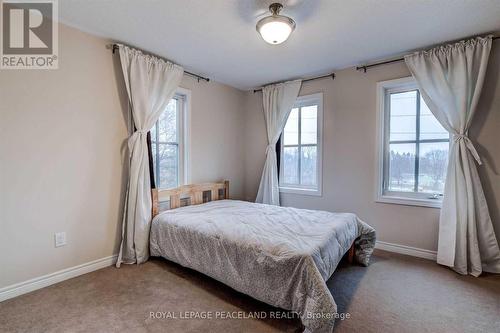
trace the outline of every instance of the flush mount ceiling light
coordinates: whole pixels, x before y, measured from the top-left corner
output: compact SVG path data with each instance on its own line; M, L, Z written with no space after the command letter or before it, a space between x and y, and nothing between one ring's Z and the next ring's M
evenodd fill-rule
M291 18L286 16L279 15L280 10L284 7L279 3L274 3L269 6L269 9L272 14L271 16L268 16L258 21L256 28L259 33L264 40L268 43L273 45L280 44L287 40L290 35L296 27L295 21Z

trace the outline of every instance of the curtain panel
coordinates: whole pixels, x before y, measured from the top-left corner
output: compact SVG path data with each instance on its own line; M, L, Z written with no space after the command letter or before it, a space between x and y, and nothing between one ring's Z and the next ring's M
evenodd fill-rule
M423 99L435 117L452 136L444 195L439 224L439 238L437 262L453 268L457 273L478 276L484 271L496 273L500 273L500 252L475 162L481 166L481 160L471 140L468 136L468 131L478 104L485 76L492 40L491 36L486 38L477 38L412 54L405 57L405 62L418 84Z
M263 107L266 124L268 144L266 151L266 158L260 183L256 199L256 202L280 206L279 199L278 170L277 165L276 144L282 132L289 114L294 104L299 92L301 85L301 80L296 80L287 82L265 86L262 91L263 97Z
M121 263L132 264L145 262L149 256L149 235L152 213L151 186L147 139L147 133L151 129L165 109L180 83L183 75L183 68L155 57L143 54L142 52L119 44L119 50L122 70L136 131L128 138L129 158L129 175L122 227L122 239L118 259L116 264L119 268Z

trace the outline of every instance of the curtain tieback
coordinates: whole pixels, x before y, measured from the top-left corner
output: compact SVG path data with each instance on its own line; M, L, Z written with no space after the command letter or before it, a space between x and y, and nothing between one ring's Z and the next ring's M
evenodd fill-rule
M129 137L128 141L128 145L130 153L131 154L132 154L132 150L134 145L135 145L136 141L140 139L140 138L144 138L145 141L145 139L148 131L144 130L137 130Z
M454 134L452 139L456 142L463 141L479 165L482 165L482 163L478 153L472 142L467 135L463 134Z
M269 154L270 151L275 151L275 146L277 145L269 144L266 149L266 155Z

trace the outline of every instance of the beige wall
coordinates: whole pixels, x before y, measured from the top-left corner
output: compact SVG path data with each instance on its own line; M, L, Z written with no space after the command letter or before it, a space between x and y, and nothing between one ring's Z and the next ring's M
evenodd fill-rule
M191 157L190 165L191 171L191 183L196 183L226 179L230 180L230 188L231 198L241 199L245 196L243 186L244 180L244 152L241 148L243 144L241 133L243 131L245 111L243 107L245 96L244 92L231 87L213 82L208 83L200 82L186 76L180 86L191 91L192 98L190 143Z
M319 197L288 194L281 194L282 205L334 211L354 212L378 230L378 240L431 250L437 250L439 209L377 203L374 202L375 179L376 97L376 82L409 76L409 72L403 63L375 67L364 74L353 69L347 69L336 72L337 76L335 80L327 79L304 83L299 95L305 95L320 92L324 93L323 162L323 196ZM472 140L477 142L485 162L480 171L497 234L500 235L500 130L500 87L498 83L500 64L500 42L495 42L495 46L490 58L489 69L481 102L471 133ZM245 161L246 165L245 182L245 199L254 200L257 191L263 165L266 145L265 126L262 110L261 93L248 92L246 106Z
M23 70L0 70L0 254L0 288L117 253L121 224L121 216L126 173L126 130L127 104L117 55L113 56L105 46L109 42L71 28L60 26L60 69L51 71ZM230 178L232 195L237 198L243 196L243 157L239 135L242 131L244 111L240 109L245 96L243 92L214 82L202 83L186 77L181 85L191 90L192 99L191 118L192 133L191 166L193 181L208 181ZM54 248L54 232L67 231L67 246Z

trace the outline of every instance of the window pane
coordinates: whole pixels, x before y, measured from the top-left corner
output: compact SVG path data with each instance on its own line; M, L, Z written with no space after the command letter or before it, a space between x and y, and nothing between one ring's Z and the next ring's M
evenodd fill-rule
M390 144L390 148L389 152L390 156L389 161L389 181L386 188L390 191L399 191L410 192L414 191L415 178L414 174L415 170L415 144Z
M444 193L444 186L447 168L449 144L448 142L444 142L440 143L420 143L419 162L419 192L430 193Z
M290 184L299 184L298 173L298 147L283 147L283 159L282 157L283 164L283 183Z
M422 98L420 98L420 140L437 139L449 139L449 133L444 129L431 112L427 106Z
M301 110L301 144L317 144L317 105L312 106L302 107Z
M315 186L317 183L317 146L306 146L301 148L301 185L308 185Z
M178 186L178 149L177 145L159 144L159 168L160 174L159 181L157 185L160 188L170 188Z
M154 142L156 141L156 123L150 131L151 135L151 141Z
M291 111L285 126L283 134L284 138L284 145L294 145L298 144L298 108L293 108Z
M157 187L159 187L157 175L156 169L157 161L157 144L153 142L152 143L151 147L152 151L153 163L154 169L153 171L155 183Z
M177 99L171 99L164 112L160 115L159 122L159 138L160 142L177 142Z
M416 110L417 90L399 93L394 93L390 94L390 141L412 140L416 140Z

